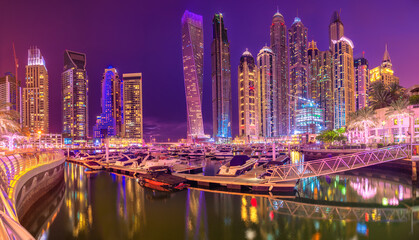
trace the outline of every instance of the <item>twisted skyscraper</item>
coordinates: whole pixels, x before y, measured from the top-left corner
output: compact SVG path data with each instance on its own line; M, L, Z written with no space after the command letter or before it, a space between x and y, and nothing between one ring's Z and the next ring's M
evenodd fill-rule
M187 133L188 139L202 138L204 136L204 132L202 112L202 96L203 74L203 21L202 16L192 13L186 10L182 18L182 43L183 65L187 111Z

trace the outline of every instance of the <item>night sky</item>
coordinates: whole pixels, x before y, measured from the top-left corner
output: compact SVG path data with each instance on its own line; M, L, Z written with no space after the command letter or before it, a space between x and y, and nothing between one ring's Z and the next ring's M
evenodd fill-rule
M122 73L143 72L144 127L146 140L150 134L160 140L186 138L186 107L183 77L181 43L181 18L185 9L203 16L204 22L204 91L203 112L206 134L212 134L211 96L211 63L212 15L217 12L223 13L231 50L233 113L233 136L238 133L237 98L237 68L241 54L247 47L254 57L265 44L269 44L269 26L278 6L280 13L284 16L288 29L297 13L308 30L309 41L313 40L317 41L319 49L324 50L328 48L328 25L333 11L341 9L341 16L345 29L345 35L355 43L354 57L359 57L365 50L365 57L369 60L370 68L376 67L382 60L385 43L389 44L389 51L396 75L400 77L401 86L408 87L419 82L419 27L418 22L419 0L408 0L388 1L378 0L326 1L322 0L296 1L244 1L213 0L209 1L158 0L154 1L111 1L107 0L97 1L82 0L60 1L43 1L1 0L0 29L0 73L14 72L12 45L14 40L20 65L19 77L24 83L25 66L27 62L27 49L31 46L38 46L45 59L49 74L50 90L50 132L60 133L62 128L61 117L61 74L63 67L63 54L65 49L87 53L87 68L89 80L89 116L90 132L100 109L100 83L104 69L110 65L116 67L122 78Z

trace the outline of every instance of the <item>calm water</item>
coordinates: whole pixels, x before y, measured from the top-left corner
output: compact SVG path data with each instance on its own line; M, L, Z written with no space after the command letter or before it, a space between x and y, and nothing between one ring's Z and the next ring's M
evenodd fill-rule
M42 232L37 237L41 239L370 239L419 239L419 215L415 213L413 223L409 212L403 209L399 211L394 207L411 198L413 193L410 185L390 180L384 180L374 177L365 177L345 175L307 179L297 185L299 198L282 199L247 195L238 195L195 190L191 189L181 192L169 194L156 192L140 187L134 179L105 172L86 174L83 167L73 164L67 164L65 174L65 192L59 199L47 200L56 203L46 209L52 216ZM400 215L394 215L389 222L380 222L385 218L380 208L390 209L386 214L392 214L392 209Z

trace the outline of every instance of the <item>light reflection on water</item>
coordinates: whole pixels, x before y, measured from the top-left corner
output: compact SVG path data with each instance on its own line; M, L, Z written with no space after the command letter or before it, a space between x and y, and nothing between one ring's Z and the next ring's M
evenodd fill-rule
M354 176L329 176L302 180L297 186L301 198L281 201L282 206L276 205L280 202L266 197L217 193L189 189L185 191L171 194L156 192L140 187L134 179L104 172L86 174L83 167L73 164L67 164L65 173L66 191L64 202L55 220L44 235L47 239L334 239L363 238L367 237L382 239L407 239L419 236L419 223L413 223L414 235L410 235L411 229L410 221L394 223L377 222L367 219L360 221L330 220L326 218L316 219L303 214L292 207L290 200L296 202L295 206L299 206L299 199L310 199L315 202L325 203L327 201L358 205L359 203L385 205L411 198L412 192L410 185L377 179ZM284 208L288 206L288 211L295 211L294 214L284 214L277 208ZM419 219L417 213L414 219Z

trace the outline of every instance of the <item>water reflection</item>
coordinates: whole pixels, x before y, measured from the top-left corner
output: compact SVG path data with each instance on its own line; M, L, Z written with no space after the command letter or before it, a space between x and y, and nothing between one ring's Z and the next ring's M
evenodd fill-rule
M394 208L390 203L397 199L400 204L413 196L409 185L378 179L343 175L308 179L299 182L297 186L300 196L294 199L281 199L252 195L228 194L190 189L173 194L157 192L140 187L134 179L105 172L90 174L84 173L84 168L73 164L68 164L65 171L66 187L65 201L53 223L49 227L49 234L44 238L51 239L339 239L358 238L367 237L383 239L417 237L419 232L419 223L413 222L414 233L410 235L411 229L410 215L400 215L405 220L394 223L396 215L389 216L390 221L382 222L388 212L381 209ZM388 198L388 206L383 206L383 198ZM413 220L418 220L419 216L415 214Z

